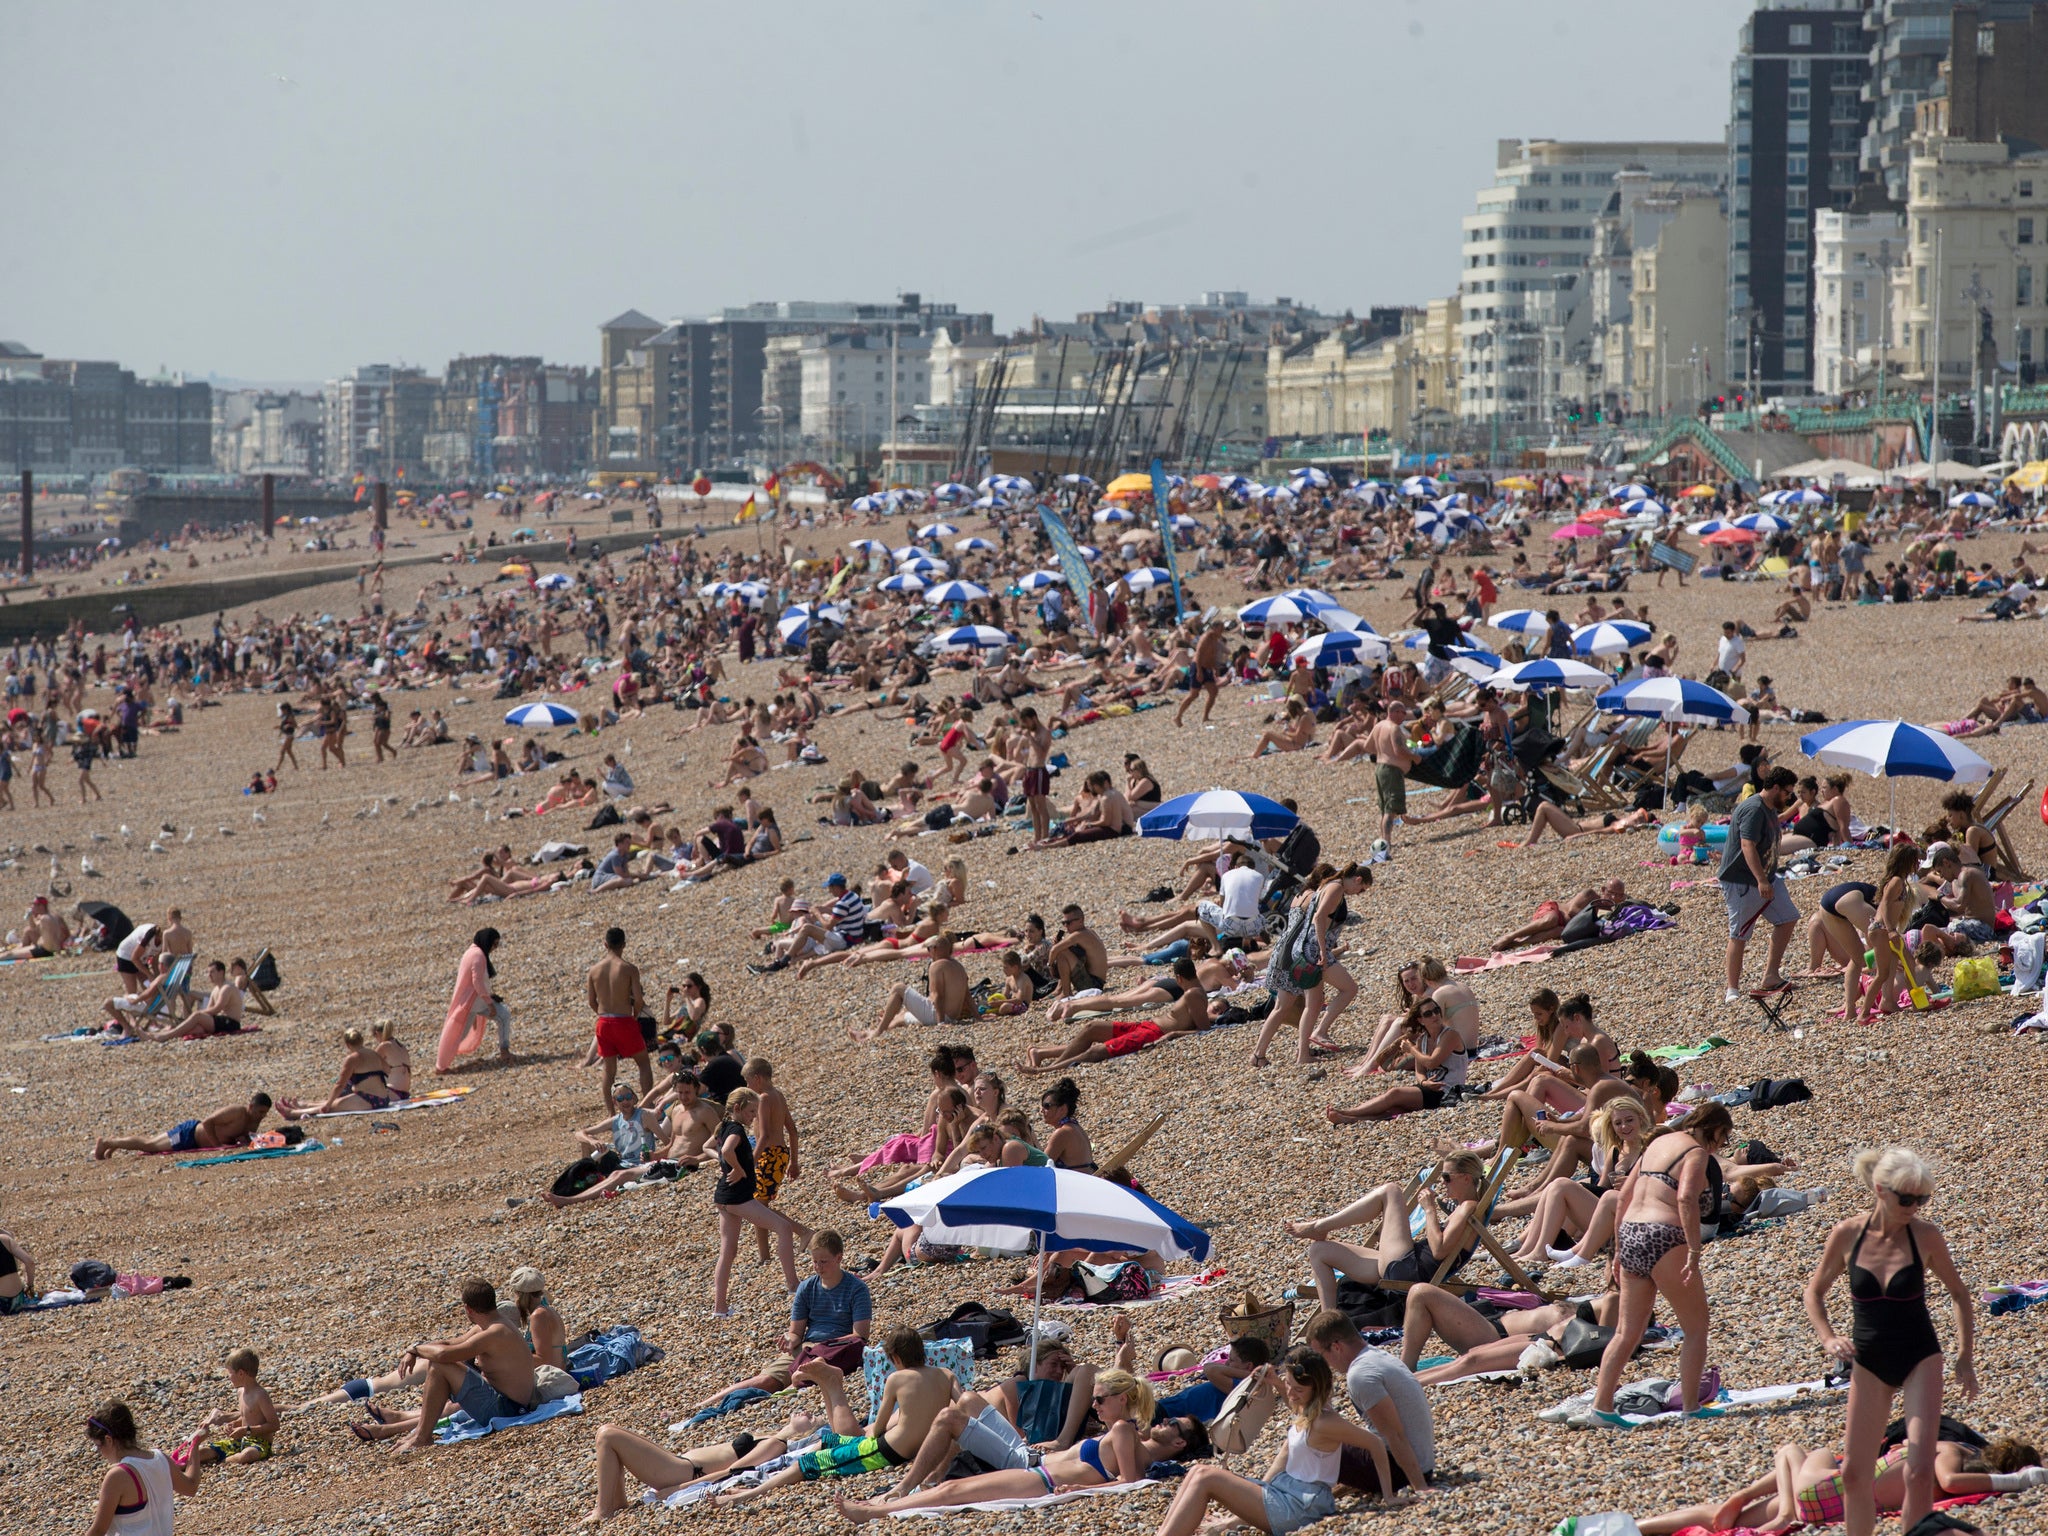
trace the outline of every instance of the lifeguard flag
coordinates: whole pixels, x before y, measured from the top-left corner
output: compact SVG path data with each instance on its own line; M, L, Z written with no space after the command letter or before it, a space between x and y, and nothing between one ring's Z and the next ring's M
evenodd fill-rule
M763 487L766 494L772 498L779 497L779 474L771 473L767 478Z
M741 523L755 519L758 515L757 497L751 493L748 498L736 514L734 523Z

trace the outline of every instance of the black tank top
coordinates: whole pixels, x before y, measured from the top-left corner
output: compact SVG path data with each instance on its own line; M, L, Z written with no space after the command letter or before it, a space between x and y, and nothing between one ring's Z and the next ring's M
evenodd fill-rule
M756 1197L757 1187L753 1146L744 1128L736 1122L724 1121L714 1134L713 1143L721 1158L721 1176L713 1191L714 1205L740 1205L748 1203ZM727 1140L734 1136L739 1140L733 1157L741 1171L736 1181L724 1171L722 1150Z

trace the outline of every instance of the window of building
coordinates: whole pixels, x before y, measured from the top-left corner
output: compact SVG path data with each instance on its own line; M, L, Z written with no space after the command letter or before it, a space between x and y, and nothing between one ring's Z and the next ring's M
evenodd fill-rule
M1797 82L1809 81L1811 73L1811 60L1796 58L1788 61L1787 76L1789 80Z
M1925 216L1915 219L1915 242L1921 245L1929 244L1930 232L1929 221Z
M1752 114L1752 92L1745 87L1734 91L1733 102L1734 117L1739 120L1747 120Z
M1805 218L1796 218L1786 220L1785 237L1787 246L1793 248L1803 248L1806 244L1808 228Z
M1860 23L1851 22L1838 22L1833 25L1833 51L1837 53L1859 52L1863 51Z
M1804 340L1806 335L1806 319L1804 315L1787 315L1784 321L1784 335L1789 339Z
M1786 191L1785 206L1788 210L1796 211L1808 209L1809 193L1806 187L1788 187Z
M1810 143L1810 123L1803 117L1794 117L1787 120L1786 135L1788 145L1803 148ZM1803 169L1796 174L1802 177L1806 174ZM1793 174L1788 164L1788 175ZM1804 161L1804 155L1797 157Z
M1737 186L1747 186L1750 182L1750 156L1746 154L1740 154L1735 157L1734 163L1735 169L1734 173Z
M1810 47L1812 42L1812 26L1808 24L1793 24L1788 27L1788 47Z
M1915 303L1925 305L1928 300L1928 268L1922 266L1915 269Z
M1982 57L1991 57L1995 55L1996 28L1992 25L1984 24L1977 28L1977 54Z
M1558 178L1561 185L1581 185L1583 181L1583 173L1576 171L1566 171L1560 173Z
M2028 245L2033 243L2034 237L2035 222L2033 218L2023 216L2017 220L2017 244Z
M1788 180L1805 180L1809 174L1807 154L1803 153L1788 153L1785 173Z
M1784 289L1784 307L1788 310L1803 309L1807 302L1807 287L1803 282L1788 282Z
M1790 89L1787 94L1787 113L1792 116L1806 116L1810 110L1810 91L1806 89Z
M1859 311L1854 315L1854 343L1860 345L1867 344L1870 339L1870 317L1867 312Z
M1797 275L1803 276L1807 270L1808 259L1804 250L1788 250L1785 254L1784 270L1788 276Z
M1560 200L1560 208L1564 211L1578 211L1581 207L1581 199L1575 198L1565 198Z
M1850 282L1850 297L1854 300L1864 300L1866 296L1866 283L1861 279Z
M1551 183L1552 176L1550 172L1540 170L1533 173L1531 178L1532 184L1547 185Z
M2028 307L2033 301L2033 270L2030 265L2022 264L2016 270L2015 302L2017 307Z
M1745 218L1737 218L1731 223L1732 241L1732 248L1736 250L1747 250L1749 243L1749 220Z
M2031 198L2033 194L2033 182L2029 179L2020 179L2017 184L2017 193L2020 198Z
M1806 350L1802 344L1801 346L1787 346L1784 353L1784 365L1787 374L1801 374L1808 368Z
M2032 360L2032 332L2030 327L2023 326L2016 328L2016 346L2018 361L2029 364Z

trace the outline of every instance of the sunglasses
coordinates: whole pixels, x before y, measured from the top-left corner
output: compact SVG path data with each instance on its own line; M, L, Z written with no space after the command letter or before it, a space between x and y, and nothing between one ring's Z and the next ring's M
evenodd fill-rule
M1105 1393L1099 1392L1092 1395L1090 1400L1092 1404L1099 1404L1121 1394L1113 1393Z
M1440 1006L1431 1005L1420 1008L1417 1012L1418 1017L1441 1016L1442 1010Z
M1909 1193L1888 1189L1886 1191L1903 1207L1910 1209L1926 1204L1931 1198L1931 1193Z

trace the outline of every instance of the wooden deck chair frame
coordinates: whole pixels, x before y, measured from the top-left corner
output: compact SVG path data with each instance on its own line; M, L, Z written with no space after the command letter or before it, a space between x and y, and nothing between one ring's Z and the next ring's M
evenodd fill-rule
M189 993L189 980L194 960L192 955L181 955L173 958L169 967L158 979L153 996L147 1006L134 1015L134 1023L139 1023L161 1017L175 1021L177 1016L169 1011L170 1000L177 995Z
M1521 1149L1511 1148L1499 1155L1482 1188L1477 1202L1482 1216L1475 1233L1477 1240L1499 1264L1515 1288L1556 1300L1557 1296L1539 1287L1517 1260L1492 1235L1488 1221L1506 1180L1520 1161ZM1412 1205L1431 1169L1404 1182L1404 1202ZM1446 1255L1428 1283L1442 1286L1450 1272L1455 1255ZM1374 1283L1376 1288L1392 1292L1410 1290L1415 1282L1382 1279ZM1377 1245L1380 1228L1376 1227L1359 1246L1369 1248Z
M2024 866L2020 861L2009 832L2003 824L2014 808L2031 797L2035 781L2029 778L2019 792L2003 797L1992 803L1989 793L1980 795L1974 813L1977 821L1992 833L2005 866L2012 871L2016 879L2025 879ZM1999 769L1987 783L1987 790L2002 778L2005 770Z
M254 981L254 975L265 960L274 958L267 946L259 952L248 968L249 980L247 986L249 1005L264 1016L276 1016L276 1011L261 988Z

